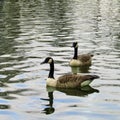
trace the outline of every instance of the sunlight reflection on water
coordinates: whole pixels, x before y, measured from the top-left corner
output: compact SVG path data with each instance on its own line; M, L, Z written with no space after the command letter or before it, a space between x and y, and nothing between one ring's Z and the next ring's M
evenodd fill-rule
M1 0L0 3L0 59L0 108L0 119L5 120L12 120L16 119L29 120L45 119L54 120L58 119L63 120L72 118L78 120L78 119L87 120L95 119L100 120L119 120L120 98L120 82L119 84L120 76L120 27L119 25L120 21L119 10L120 4L119 0L99 0L90 2L89 0L83 1L84 0L66 1L61 1L37 0L29 2L30 1L7 1ZM45 57L50 56L54 58L55 62L55 78L65 73L70 73L71 69L69 66L69 61L73 56L73 49L71 46L73 41L77 41L79 44L79 53L92 53L94 55L91 67L84 71L90 74L96 74L100 76L100 79L93 81L90 87L84 90L58 90L50 88L46 90L45 79L47 78L49 70L49 65L39 65Z

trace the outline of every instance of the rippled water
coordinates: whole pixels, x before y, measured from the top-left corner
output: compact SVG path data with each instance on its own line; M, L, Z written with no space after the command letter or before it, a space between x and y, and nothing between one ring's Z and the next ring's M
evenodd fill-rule
M90 120L94 119L99 120L120 120L120 1L118 0L63 0L13 0L1 0L0 3L0 120L36 120L40 119L44 120L64 120L73 119ZM54 58L55 62L55 78L62 74L71 72L71 69L68 65L69 60L73 57L73 49L71 45L73 41L77 41L79 44L79 53L93 53L94 55L92 65L87 72L91 74L96 74L100 76L100 78L92 82L91 87L85 88L88 90L53 90L50 88L46 88L45 79L48 77L49 65L40 65L41 61L43 61L45 57L50 56Z

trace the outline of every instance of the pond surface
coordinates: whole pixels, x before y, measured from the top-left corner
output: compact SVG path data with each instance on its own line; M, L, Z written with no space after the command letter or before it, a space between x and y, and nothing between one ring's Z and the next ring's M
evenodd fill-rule
M77 120L120 120L120 1L118 0L54 0L1 0L0 3L0 119L3 120L70 120L72 119ZM82 72L87 72L87 74L95 74L101 77L93 82L86 90L54 90L50 88L46 88L46 83L45 79L48 77L49 65L39 65L46 57L50 56L54 58L55 62L55 78L66 73L71 73L71 69L69 66L69 62L73 55L73 49L71 46L73 41L77 41L79 45L79 53L90 53L94 54L92 65L88 70Z

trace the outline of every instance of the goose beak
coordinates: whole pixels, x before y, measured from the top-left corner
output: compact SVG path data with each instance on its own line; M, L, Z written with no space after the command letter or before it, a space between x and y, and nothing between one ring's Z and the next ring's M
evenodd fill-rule
M39 64L45 64L45 61L44 61Z

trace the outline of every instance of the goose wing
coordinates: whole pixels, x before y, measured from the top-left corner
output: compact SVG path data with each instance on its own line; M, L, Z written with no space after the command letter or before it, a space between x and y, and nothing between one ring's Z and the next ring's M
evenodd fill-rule
M91 59L92 55L88 54L81 54L83 55L79 55L78 58L80 61L85 62L89 61Z
M58 78L57 83L57 87L66 88L71 88L80 87L81 83L84 81L91 80L91 81L96 78L98 78L92 75L88 75L80 76L82 75L68 74L70 75L65 75Z
M79 86L80 86L81 76L74 75L70 74L71 75L64 75L58 78L57 85L58 87L63 88L75 88Z

